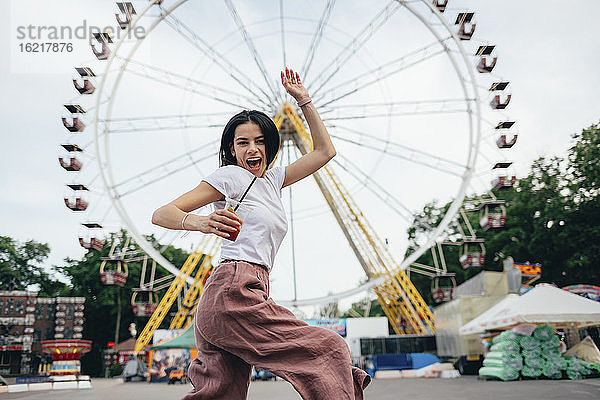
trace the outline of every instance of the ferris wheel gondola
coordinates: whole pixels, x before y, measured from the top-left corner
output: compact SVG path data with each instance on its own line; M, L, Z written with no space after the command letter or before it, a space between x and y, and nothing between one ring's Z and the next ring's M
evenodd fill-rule
M444 273L438 274L432 277L431 289L432 295L434 302L439 303L445 302L449 301L453 299L453 292L457 285L455 277L455 273Z
M480 209L480 225L484 230L495 229L499 229L504 227L506 222L506 218L507 214L504 200L489 199L481 202Z
M61 167L68 171L80 171L83 165L81 161L77 157L78 153L83 151L79 146L71 144L64 144L60 146L67 152L67 156L59 156L58 160Z
M121 287L125 285L127 278L129 274L127 262L125 258L125 253L129 243L129 237L121 250L117 248L118 240L113 240L108 256L101 258L102 262L100 266L100 276L101 280L104 285L115 285Z
M150 317L156 310L159 302L158 296L154 290L148 289L134 289L133 294L131 299L131 303L134 315L138 317Z
M78 132L82 132L85 128L85 124L82 122L81 117L86 112L80 105L70 104L63 105L71 115L67 117L62 117L62 122L64 126L69 132L73 133Z
M515 185L516 181L516 176L512 175L512 176L508 175L510 176L500 176L494 179L492 183L494 191L495 190L504 190L512 188Z
M110 54L109 43L113 43L112 38L108 32L94 32L93 36L97 43L101 46L99 51L96 47L96 43L91 43L91 48L93 53L97 58L99 60L107 60Z
M483 266L485 262L486 250L484 244L484 239L478 238L464 238L460 244L460 252L459 261L464 269L473 268L479 268Z
M443 13L445 10L447 6L449 0L433 0L433 5L437 8L440 13Z
M465 12L463 13L459 13L454 24L459 26L458 33L458 37L462 40L470 40L475 32L476 24L473 20L475 13L471 12Z
M495 126L495 130L500 133L496 141L496 144L499 149L509 149L513 147L516 143L518 136L518 134L511 129L515 123L514 121L502 121Z
M484 46L480 46L475 54L480 57L479 61L476 67L479 73L491 73L496 65L497 61L498 61L498 57L493 54L494 52L495 46L491 45L492 46L488 45Z
M68 184L67 187L71 189L72 193L64 197L64 202L67 208L73 211L85 211L88 207L88 201L84 198L85 194L83 194L89 190L85 185L81 184Z
M78 74L78 77L73 78L73 84L76 90L82 95L93 94L95 90L95 85L93 82L95 75L93 71L89 68L81 67L75 67ZM80 84L79 79L83 79L83 84Z
M119 13L116 13L115 16L117 22L122 30L125 30L131 22L133 18L133 16L137 14L136 10L131 2L117 2L118 10L119 8ZM122 21L121 18L123 15L124 19Z
M496 82L488 89L493 95L490 105L493 109L502 110L506 108L511 101L512 95L508 89L509 82Z
M146 279L147 273L148 256L144 255L143 260L142 269L140 275L140 282L139 287L134 289L132 294L131 303L134 315L141 317L150 317L156 310L158 306L158 296L154 287L156 270L156 261L152 259L152 265L148 279Z
M102 225L96 222L85 222L81 224L86 228L85 232L79 235L78 239L80 246L88 250L95 250L99 251L103 248L105 241L102 233L103 229Z

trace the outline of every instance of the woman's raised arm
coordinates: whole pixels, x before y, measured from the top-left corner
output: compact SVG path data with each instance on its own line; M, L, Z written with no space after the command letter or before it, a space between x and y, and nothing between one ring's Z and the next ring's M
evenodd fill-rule
M315 172L323 166L336 155L335 149L325 126L316 109L310 99L308 92L302 85L299 75L292 70L286 68L285 74L282 70L281 75L282 83L287 92L298 101L309 128L313 143L313 151L304 155L297 160L286 167L283 187L290 185L310 175Z

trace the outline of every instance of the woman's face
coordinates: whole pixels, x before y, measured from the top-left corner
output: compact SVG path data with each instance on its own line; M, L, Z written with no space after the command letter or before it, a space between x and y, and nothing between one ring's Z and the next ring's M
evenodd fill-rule
M267 161L264 136L258 125L252 122L248 122L237 126L235 130L233 144L231 148L232 153L236 159L237 165L246 169L258 177L263 177L267 168Z

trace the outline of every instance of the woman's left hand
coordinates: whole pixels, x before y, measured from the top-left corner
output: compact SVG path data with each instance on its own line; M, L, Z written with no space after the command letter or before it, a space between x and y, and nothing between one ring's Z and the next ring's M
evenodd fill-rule
M297 101L310 97L309 96L307 89L303 87L298 73L286 67L285 72L281 70L281 78L282 84L288 93Z

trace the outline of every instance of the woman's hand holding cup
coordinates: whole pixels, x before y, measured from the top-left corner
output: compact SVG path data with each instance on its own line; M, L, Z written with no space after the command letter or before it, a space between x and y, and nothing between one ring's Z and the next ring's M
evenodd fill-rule
M234 213L226 209L219 209L206 216L202 217L199 222L198 230L206 234L213 234L225 238L230 238L232 233L236 233L239 232L242 222L240 218Z

